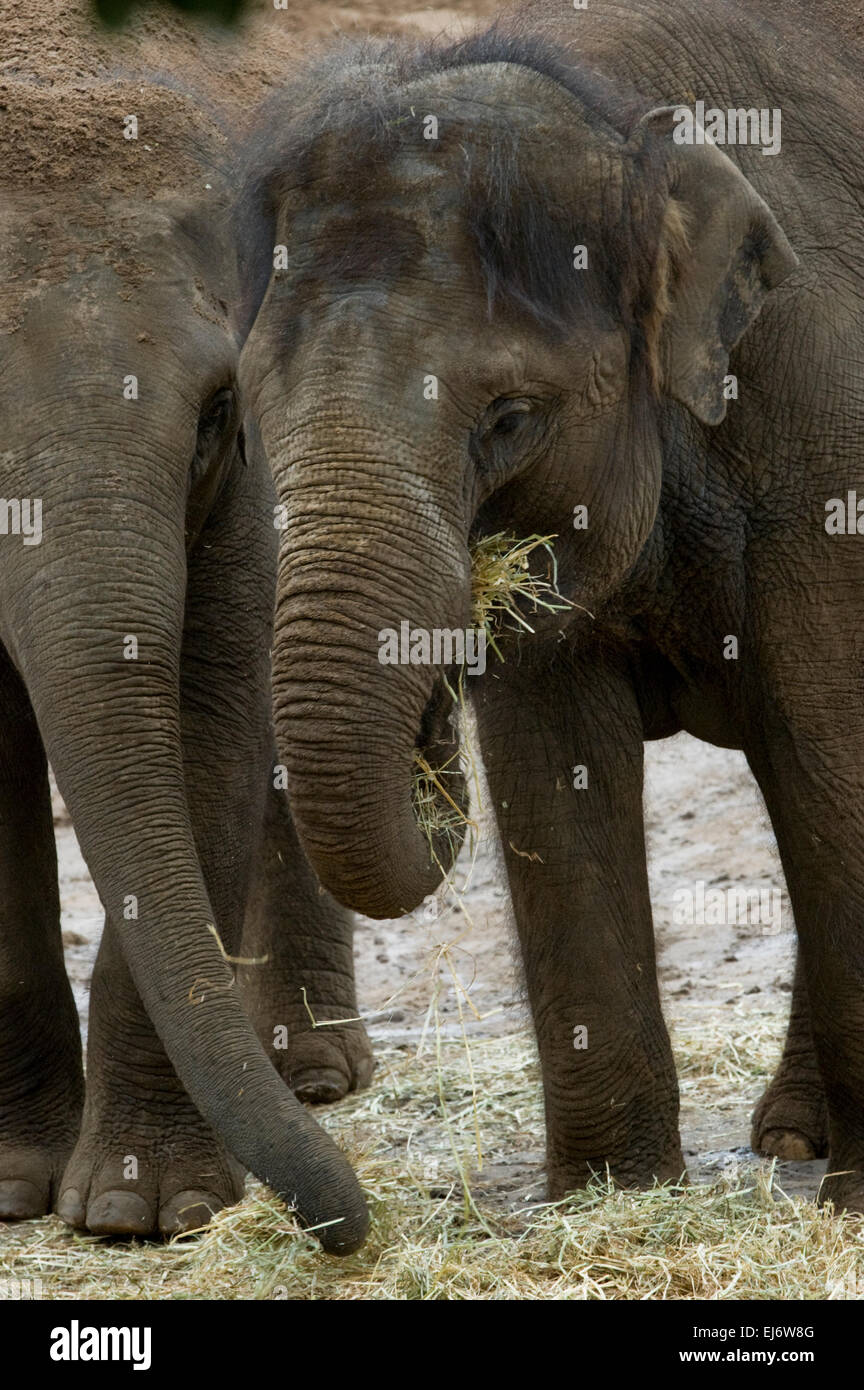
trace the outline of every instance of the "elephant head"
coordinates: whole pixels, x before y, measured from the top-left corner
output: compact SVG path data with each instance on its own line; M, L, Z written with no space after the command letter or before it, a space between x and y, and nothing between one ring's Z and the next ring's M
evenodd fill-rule
M446 739L440 671L426 665L381 665L377 635L386 628L453 629L470 624L470 541L481 533L556 534L559 586L572 601L595 611L622 585L653 533L661 486L661 417L672 399L685 407L695 430L721 421L729 352L795 260L770 210L719 148L675 144L671 109L634 111L604 84L525 39L515 44L495 33L449 49L334 56L267 116L266 152L252 168L240 210L247 312L258 314L242 355L241 376L258 419L284 511L275 639L275 712L298 828L323 884L348 905L380 917L411 910L441 878L411 808L411 767L416 748Z

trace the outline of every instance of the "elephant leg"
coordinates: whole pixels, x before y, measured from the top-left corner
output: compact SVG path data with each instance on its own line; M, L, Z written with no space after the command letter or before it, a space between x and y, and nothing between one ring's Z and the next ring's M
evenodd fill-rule
M545 1098L548 1189L553 1200L606 1171L625 1186L680 1179L685 1171L678 1130L678 1085L659 999L642 814L643 728L635 695L626 671L598 653L570 659L563 652L546 665L513 660L488 673L476 703L485 766L501 838L541 1062Z
M197 852L222 946L232 956L238 950L256 828L263 811L263 794L269 754L269 644L274 560L269 545L267 508L256 508L253 469L235 469L189 560L181 682L183 748L186 786ZM80 1138L65 1175L59 1213L71 1224L102 1234L167 1234L204 1224L212 1213L242 1196L244 1172L197 1111L176 1076L132 982L111 923L107 923L92 984L85 1115ZM193 985L188 1007L196 1008ZM203 995L209 982L198 982Z
M855 692L853 709L826 687L817 702L801 684L799 669L795 680L781 685L747 751L773 823L799 936L799 961L809 1006L812 1040L827 1103L828 1172L820 1190L821 1199L832 1199L838 1208L864 1213L864 857L861 846L861 827L864 822L864 767L860 752L862 731L856 684L846 680L843 691ZM830 672L830 664L809 651L806 670Z
M751 1148L760 1155L800 1161L826 1157L828 1150L828 1119L824 1088L814 1046L804 971L799 958L796 962L789 1023L781 1061L771 1082L757 1104L752 1117Z
M281 1076L302 1101L317 1103L331 1102L368 1085L375 1063L363 1023L347 1022L314 1028L309 1011L317 1022L357 1019L353 950L353 916L320 887L298 842L286 794L269 778L262 838L255 859L243 935L242 958L267 958L264 964L238 968L244 1001L261 1040Z
M63 959L55 845L47 765L37 725L24 687L4 651L0 650L0 1219L21 1219L50 1212L56 1188L78 1134L84 1090L79 1022Z

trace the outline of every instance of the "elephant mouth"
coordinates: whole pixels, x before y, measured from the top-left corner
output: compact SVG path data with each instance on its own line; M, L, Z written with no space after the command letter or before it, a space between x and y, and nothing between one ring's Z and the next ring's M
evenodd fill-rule
M437 865L443 876L447 877L456 862L468 828L473 826L469 813L470 799L462 764L459 729L459 706L454 697L459 677L458 667L436 675L431 694L423 711L413 753L412 803L417 824L429 848L430 864Z

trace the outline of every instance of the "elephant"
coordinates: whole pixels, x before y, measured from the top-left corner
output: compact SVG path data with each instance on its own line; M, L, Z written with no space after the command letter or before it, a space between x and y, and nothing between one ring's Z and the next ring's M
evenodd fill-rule
M17 1220L55 1210L70 1224L97 1234L168 1234L198 1226L241 1194L246 1166L286 1198L329 1251L345 1254L362 1242L368 1220L364 1198L347 1159L300 1101L333 1099L368 1080L372 1062L354 997L350 915L322 892L298 846L274 753L269 689L276 555L273 486L253 421L245 423L237 381L236 260L228 222L226 119L177 72L158 82L141 66L77 77L81 48L64 55L72 80L46 80L4 64L0 221L0 1055L0 1217ZM91 988L86 1089L77 1014L63 962L48 764L67 806L107 917ZM57 0L47 45L71 41L69 7ZM187 63L197 37L177 19L172 34ZM303 988L319 1019L347 1022L315 1033L303 1008ZM140 138L126 140L132 111Z
M683 1179L678 1084L658 989L643 823L643 744L681 731L745 753L771 818L794 912L800 957L784 1061L755 1117L755 1146L790 1158L829 1154L821 1196L852 1212L864 1212L864 759L861 755L864 561L854 503L864 445L861 41L841 37L839 5L775 7L766 0L592 0L587 8L532 3L459 42L340 44L319 56L264 108L234 212L241 258L242 388L258 424L283 508L274 644L274 718L299 837L320 880L341 903L377 918L408 912L438 886L452 859L420 832L411 795L416 754L452 755L452 667L378 659L384 630L471 631L471 546L488 536L553 536L563 611L531 615L532 633L499 635L500 658L466 679L505 863L543 1077L549 1197L556 1200L601 1173L632 1187ZM826 520L850 495L850 534L832 534Z

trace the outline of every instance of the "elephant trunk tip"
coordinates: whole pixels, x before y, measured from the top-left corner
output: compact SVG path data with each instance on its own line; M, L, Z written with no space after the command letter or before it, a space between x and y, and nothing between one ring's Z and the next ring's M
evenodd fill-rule
M326 863L313 860L326 887L347 906L374 919L393 919L413 911L445 881L456 864L467 830L476 831L476 824L470 817L465 779L454 753L447 759L435 758L429 749L415 749L409 777L402 782L395 796L382 794L376 826L366 825L351 848L343 844L337 856L328 856Z
M452 870L468 829L473 829L460 749L457 711L450 683L440 674L431 672L425 691L417 680L405 688L402 708L388 688L391 704L379 699L374 706L375 722L347 727L343 701L332 705L327 753L312 758L304 721L296 716L307 693L294 670L292 683L277 691L276 718L287 771L287 786L301 842L321 883L342 905L375 919L392 919L410 913L435 891Z
M325 1253L337 1257L344 1258L357 1252L364 1244L368 1234L370 1222L368 1210L364 1204L362 1210L349 1217L345 1217L324 1225L310 1229L310 1233L315 1235Z

